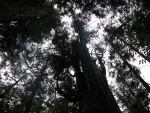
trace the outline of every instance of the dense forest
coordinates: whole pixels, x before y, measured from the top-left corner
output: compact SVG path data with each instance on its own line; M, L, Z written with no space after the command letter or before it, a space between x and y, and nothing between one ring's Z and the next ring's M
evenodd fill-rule
M143 64L147 62L150 63L150 2L146 0L66 0L0 0L0 113L150 113L150 84L145 81L141 75L140 69L132 64L133 60L138 62L138 57L140 57L139 65ZM98 23L92 30L90 29L91 23L93 17L97 19ZM108 77L114 81L114 84L108 84ZM68 20L62 21L65 17L69 18ZM99 32L103 29L103 33Z

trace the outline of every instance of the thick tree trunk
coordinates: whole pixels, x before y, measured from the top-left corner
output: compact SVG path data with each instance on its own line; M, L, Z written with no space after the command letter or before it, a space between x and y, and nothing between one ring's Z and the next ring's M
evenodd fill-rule
M91 58L89 54L88 50L86 46L85 39L86 37L84 35L84 30L82 22L77 21L77 28L79 32L80 43L81 53L80 55L82 68L83 69L83 73L85 82L85 90L83 102L84 102L84 108L86 112L87 113L121 113L121 112L118 106L114 100L110 94L110 89L106 86L105 81L102 76L98 71L96 68L96 67L91 60Z
M0 22L15 21L20 19L24 19L32 17L37 17L41 15L45 15L48 14L48 10L47 9L49 8L42 6L39 5L41 4L36 4L36 2L32 4L30 3L32 2L27 3L29 2L14 2L18 0L16 0L12 1L14 0L0 0Z
M97 55L99 54L95 53L98 59L98 61L101 67L101 73L100 73L105 83L106 88L107 87L109 95L110 95L111 99L114 104L114 106L115 104L117 108L118 106L114 97L109 87L107 80L106 73L106 69L101 57Z

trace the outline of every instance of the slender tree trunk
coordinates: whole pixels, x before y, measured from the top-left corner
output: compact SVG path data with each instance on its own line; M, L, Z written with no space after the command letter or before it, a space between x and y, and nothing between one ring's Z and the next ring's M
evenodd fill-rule
M150 87L144 80L136 71L128 62L129 61L125 61L127 60L118 52L118 54L120 57L129 68L133 73L136 78L138 79L147 90L149 93L150 91Z
M41 15L45 15L48 14L48 10L47 9L49 8L42 6L39 5L41 4L36 4L36 1L34 5L34 2L32 5L27 2L15 2L15 0L14 1L12 0L0 0L0 22L16 21L16 20L28 18L33 17L37 17Z
M121 54L118 49L119 48L115 48L115 46L112 42L108 40L108 41L115 51L120 57L129 68L133 73L134 75L141 83L147 90L149 93L150 91L150 87L143 79L136 71L128 62L123 56L122 54L121 56Z
M40 86L40 82L42 81L42 75L38 76L40 77L37 77L32 86L33 86L32 92L25 106L25 112L23 113L30 113L30 111L32 107L32 103L35 96Z
M7 95L15 85L17 85L19 81L21 81L23 78L24 77L26 76L24 74L22 77L13 84L7 89L3 92L5 93L0 94L0 99L5 97L5 95Z
M136 92L133 90L132 90L131 86L127 83L126 83L125 79L122 80L120 79L121 82L128 87L129 94L127 95L133 95L130 97L134 96L132 97L136 97ZM142 108L146 107L141 103L141 99L140 98L136 98L137 103L138 101L139 106L138 106L141 111L141 113L146 113L143 111L146 111ZM129 109L131 107L127 105L129 104L128 103L132 100L128 99L126 103L126 105ZM126 97L126 96L125 95L125 97ZM131 99L132 99L132 98L131 97ZM123 103L124 103L124 102L123 101Z
M35 96L40 86L42 80L43 80L45 69L47 68L48 58L46 62L46 63L41 70L40 73L33 83L32 86L33 86L31 96L30 94L29 100L28 98L26 105L25 103L25 108L24 113L29 113L32 107L32 103Z
M89 54L88 50L86 46L85 39L86 38L84 34L84 30L82 22L77 21L79 22L75 23L77 24L77 28L79 32L80 43L81 55L80 53L81 60L81 64L82 66L85 83L85 89L86 93L84 94L84 98L83 100L85 105L84 109L86 109L86 113L121 113L120 109L119 109L118 105L116 105L109 92L110 92L110 90L106 85L101 74L100 74L96 68L96 67L91 60L91 58Z
M118 39L122 41L122 42L128 46L142 57L150 63L150 58L147 56L146 56L140 52L137 48L134 47L130 44L125 41L121 38L117 37Z

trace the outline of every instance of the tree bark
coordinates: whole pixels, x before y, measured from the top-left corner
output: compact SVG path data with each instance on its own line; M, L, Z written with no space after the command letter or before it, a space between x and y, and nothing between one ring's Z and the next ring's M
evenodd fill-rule
M110 89L106 86L105 81L102 76L98 71L96 68L96 67L91 60L91 58L89 54L88 50L86 46L85 39L86 38L84 34L84 30L82 22L79 22L79 20L76 24L79 33L80 43L80 48L81 54L80 54L82 69L83 69L83 73L85 82L85 90L83 102L84 102L84 108L86 111L86 113L121 113L121 112L118 106L114 100L111 96L110 93Z
M99 54L95 53L97 57L99 63L101 67L101 73L100 73L103 78L103 79L108 90L108 92L111 98L113 103L114 103L114 106L115 104L117 108L118 106L114 97L112 93L110 88L109 87L107 80L106 73L106 69L101 57L97 55Z

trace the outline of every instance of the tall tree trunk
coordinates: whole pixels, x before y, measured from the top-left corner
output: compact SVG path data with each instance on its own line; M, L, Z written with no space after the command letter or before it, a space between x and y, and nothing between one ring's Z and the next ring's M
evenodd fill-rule
M113 103L114 103L114 106L115 104L117 108L118 106L114 97L109 87L107 80L106 73L106 69L104 64L102 60L102 57L101 57L97 55L99 54L95 53L99 63L101 67L101 73L100 73L103 78L104 81L107 88L108 90L109 88L108 92L111 98ZM102 54L102 56L103 56L103 55Z
M140 50L134 47L130 44L126 42L126 41L121 38L117 37L118 39L128 46L142 57L150 63L150 58L147 56L146 56L139 51Z
M118 49L119 48L115 48L115 46L112 42L108 40L108 41L115 51L120 57L128 67L133 73L134 75L141 83L147 90L149 93L150 91L150 87L143 79L136 71L128 62L124 57L122 54L121 56L121 54Z
M15 0L0 0L0 22L4 22L13 21L17 20L22 19L33 17L37 17L39 16L48 14L48 8L40 5L41 4L36 4L36 0L32 5L30 1L29 3L27 2L15 2ZM26 1L24 0L19 0L22 1Z
M77 21L76 25L79 32L80 44L80 48L81 54L80 54L82 69L83 69L83 73L85 82L85 88L84 99L83 99L85 107L83 108L86 109L86 113L121 113L121 112L118 106L114 101L111 96L109 92L110 92L110 88L109 90L107 86L106 87L105 81L104 81L102 76L98 71L96 68L96 67L91 60L91 58L88 51L87 47L86 47L84 30L82 22Z
M7 95L15 85L17 85L19 81L21 81L23 78L24 77L26 76L24 74L23 76L18 79L20 80L18 80L7 89L3 92L5 93L0 94L0 99L5 97L5 95Z
M47 67L48 59L47 59L46 63L41 70L39 75L38 76L34 81L32 85L33 86L31 94L25 105L25 108L24 113L29 113L32 107L32 103L35 96L39 88L44 76L44 73Z
M120 57L129 68L133 73L136 78L138 79L147 90L149 93L150 91L150 87L143 79L136 71L128 62L118 51L118 54Z
M140 106L138 106L141 112L141 113L145 113L145 110L142 108L146 107L141 103L141 98L136 98L137 97L136 94L135 90L132 90L131 85L128 84L125 79L122 80L121 78L120 80L124 85L128 87L128 91L126 91L130 93L129 94L125 93L124 96L125 97L127 97L126 94L132 96L130 97L135 97L138 104ZM127 105L130 105L128 103L132 100L129 100L133 98L129 98L126 100L128 102L125 103L127 107L128 108L132 107ZM119 99L122 101L123 100L124 101L123 99ZM119 84L118 83L118 85L119 85ZM123 88L123 87L122 86L122 88ZM123 101L123 103L124 103L124 102ZM130 112L130 109L129 110Z

